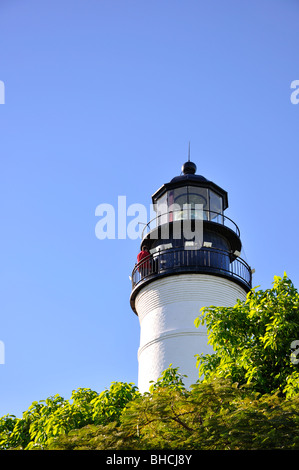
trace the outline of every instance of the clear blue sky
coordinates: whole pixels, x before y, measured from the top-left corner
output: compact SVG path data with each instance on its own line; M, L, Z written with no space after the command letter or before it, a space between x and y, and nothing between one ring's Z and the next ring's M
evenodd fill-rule
M230 205L226 213L239 225L248 263L255 268L254 285L270 288L274 275L283 275L284 269L298 288L298 196L299 106L290 103L291 82L298 79L299 5L297 0L92 0L0 0L0 79L5 83L5 104L0 106L0 202L1 206L0 297L0 339L5 345L5 364L0 366L0 416L9 413L20 416L33 402L58 393L68 399L73 389L86 386L100 392L114 381L137 382L137 351L139 343L139 323L129 304L130 276L139 248L139 240L98 240L95 235L95 209L101 202L116 205L118 195L125 195L128 203L150 204L152 192L179 173L191 140L191 159L197 164L198 172L228 191Z

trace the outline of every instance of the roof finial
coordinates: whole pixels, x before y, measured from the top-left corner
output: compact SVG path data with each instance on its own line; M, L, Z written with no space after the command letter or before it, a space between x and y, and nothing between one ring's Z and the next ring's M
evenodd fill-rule
M189 140L188 154L188 162L190 162L190 142Z

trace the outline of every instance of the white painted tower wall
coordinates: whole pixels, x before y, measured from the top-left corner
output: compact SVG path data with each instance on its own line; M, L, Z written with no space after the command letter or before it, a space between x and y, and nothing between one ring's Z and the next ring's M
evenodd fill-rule
M174 367L179 367L179 372L188 376L184 382L187 387L196 382L198 378L198 372L195 355L203 353L212 353L213 349L208 343L205 326L195 327L194 320L198 317L200 308L204 306L234 306L238 298L245 301L246 291L236 283L225 278L209 275L191 273L189 274L179 274L157 279L144 286L137 295L135 301L135 306L140 322L140 346L138 352L139 371L138 376L138 386L141 393L149 390L150 380L156 381L170 364Z

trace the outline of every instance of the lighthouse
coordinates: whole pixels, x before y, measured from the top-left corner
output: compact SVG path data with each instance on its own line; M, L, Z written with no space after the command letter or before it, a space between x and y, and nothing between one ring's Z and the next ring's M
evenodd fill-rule
M170 364L174 367L179 367L179 372L186 375L185 386L189 386L198 380L195 354L214 352L208 342L205 326L195 328L194 321L203 306L234 306L238 298L243 301L251 288L252 276L251 268L241 256L242 245L238 225L224 214L228 206L228 195L226 191L213 182L196 173L196 165L189 160L182 165L181 174L161 186L151 197L156 216L144 227L140 249L145 252L133 269L130 302L133 312L138 316L140 324L140 345L138 351L138 387L141 392L149 391L150 381L156 381Z

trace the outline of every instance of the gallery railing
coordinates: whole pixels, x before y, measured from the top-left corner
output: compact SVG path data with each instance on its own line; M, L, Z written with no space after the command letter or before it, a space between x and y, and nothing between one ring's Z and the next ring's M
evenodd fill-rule
M136 264L132 272L132 289L134 289L140 282L157 276L177 273L182 272L192 272L221 275L228 278L232 278L242 284L249 290L251 289L252 275L250 266L241 258L236 256L229 252L213 248L187 249L182 247L178 249L169 249L151 254L146 258Z
M147 223L143 229L142 234L143 239L146 235L146 234L158 227L164 224L180 220L189 219L199 219L205 221L216 223L224 226L230 229L237 234L238 237L240 237L240 232L239 228L235 222L231 219L223 214L215 211L205 210L200 210L189 208L186 209L169 211L162 214L159 214L152 219Z

